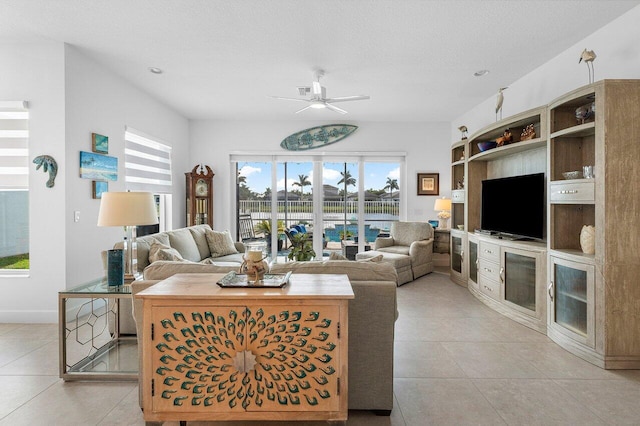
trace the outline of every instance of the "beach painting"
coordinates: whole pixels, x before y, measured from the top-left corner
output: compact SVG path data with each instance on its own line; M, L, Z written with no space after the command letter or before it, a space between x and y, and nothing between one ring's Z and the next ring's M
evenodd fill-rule
M108 154L109 143L108 142L108 137L106 136L95 133L92 133L92 146L93 152L105 154Z
M92 190L92 195L93 199L101 199L103 193L108 191L108 182L104 181L93 181Z
M80 151L80 178L105 181L116 181L118 173L118 161L117 157L113 157L90 152Z

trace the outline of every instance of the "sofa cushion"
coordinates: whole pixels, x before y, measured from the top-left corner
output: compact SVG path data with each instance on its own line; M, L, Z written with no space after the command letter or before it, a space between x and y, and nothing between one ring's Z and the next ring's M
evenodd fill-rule
M335 260L328 260L320 262L290 262L273 264L270 273L285 273L291 270L293 273L310 274L346 274L351 281L388 281L397 282L397 275L395 270L391 264L383 262L374 263L370 262L358 262Z
M149 262L152 263L160 260L171 261L186 261L177 250L166 245L154 241L151 245L149 252Z
M211 229L208 224L202 224L189 227L188 228L195 242L200 254L200 259L204 259L209 258L211 254L208 243L206 237L206 231Z
M207 230L205 233L211 254L211 257L215 258L227 255L239 253L237 252L234 242L229 232L230 231L222 231L222 232L211 230Z
M350 260L341 254L336 252L331 252L329 256L329 260L335 260L348 261ZM380 255L373 257L365 259L357 260L359 261L374 262L378 262L382 261L383 257L381 254Z
M162 280L179 273L225 273L238 270L238 264L228 265L223 265L207 264L187 262L157 261L146 267L143 272L143 276L145 280Z
M200 256L200 252L192 235L188 228L183 228L167 232L171 247L176 249L184 258L190 261L197 262L203 259Z
M409 256L410 254L410 247L408 246L403 246L395 245L390 247L378 248L376 251L387 253L402 255Z

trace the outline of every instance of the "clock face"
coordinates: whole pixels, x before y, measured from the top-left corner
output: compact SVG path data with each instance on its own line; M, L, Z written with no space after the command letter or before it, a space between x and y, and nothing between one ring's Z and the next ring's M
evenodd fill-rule
M201 179L199 179L196 183L195 187L195 191L197 196L207 196L208 194L208 186L205 180Z

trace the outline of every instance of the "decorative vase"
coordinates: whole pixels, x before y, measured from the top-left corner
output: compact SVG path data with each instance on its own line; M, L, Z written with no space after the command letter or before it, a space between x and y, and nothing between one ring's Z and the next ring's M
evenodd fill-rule
M112 249L107 251L107 281L109 286L120 286L124 284L124 251L121 249Z
M583 253L588 254L595 254L595 227L590 225L584 225L581 230L580 235L580 245Z

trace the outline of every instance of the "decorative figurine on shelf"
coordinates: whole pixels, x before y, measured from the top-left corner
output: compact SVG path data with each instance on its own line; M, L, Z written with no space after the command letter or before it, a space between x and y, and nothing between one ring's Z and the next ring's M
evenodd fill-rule
M498 114L500 114L500 119L502 119L502 109L504 98L503 91L507 89L509 87L502 87L504 88L500 88L497 95L495 112L496 114L496 121L498 121Z
M584 61L587 66L589 75L589 84L593 83L595 77L594 73L593 62L597 56L593 50L588 50L585 48L581 54L579 61L579 63Z
M505 129L503 136L496 139L497 146L501 146L509 144L513 139L510 129Z
M456 184L456 189L459 190L464 189L464 179L460 180L458 180Z
M465 125L461 125L463 126L458 127L458 130L462 132L461 140L466 140L467 138L467 134L468 130L466 126Z
M580 124L584 124L586 120L591 119L595 114L595 102L594 104L581 106L576 109L575 114L577 120Z
M535 129L533 124L528 124L523 130L521 134L520 140L522 141L534 139L536 135Z

